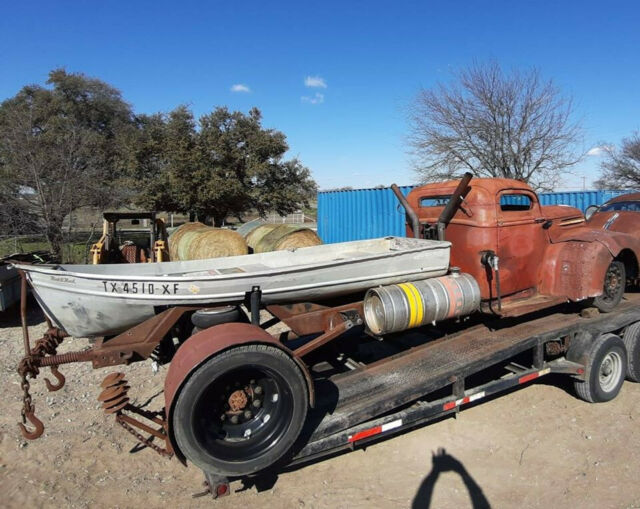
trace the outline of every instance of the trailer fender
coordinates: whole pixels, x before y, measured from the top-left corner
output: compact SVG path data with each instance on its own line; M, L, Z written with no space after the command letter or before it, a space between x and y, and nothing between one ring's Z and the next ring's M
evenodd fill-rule
M251 344L266 344L279 348L289 355L299 367L305 378L309 395L310 406L314 407L314 386L309 372L304 363L276 339L260 327L245 323L232 322L219 325L200 331L189 338L178 350L170 364L164 386L166 421L166 430L174 452L176 456L182 463L186 464L186 459L178 447L171 429L173 407L181 388L194 370L209 358L235 346Z

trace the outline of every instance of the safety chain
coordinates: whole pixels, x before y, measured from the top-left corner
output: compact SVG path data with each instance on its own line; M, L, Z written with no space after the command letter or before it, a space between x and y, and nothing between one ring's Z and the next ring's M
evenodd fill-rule
M146 446L152 449L159 454L164 457L171 458L173 455L173 453L164 448L160 447L152 442L154 437L145 438L142 434L139 433L131 426L122 419L122 416L119 412L116 416L116 422L121 425L124 429L134 436L137 440Z
M21 380L21 387L23 391L23 406L21 413L22 422L19 426L24 437L28 439L35 439L41 436L44 430L44 425L35 415L35 409L30 392L30 385L28 378L35 379L39 373L41 364L46 355L55 355L57 348L64 339L64 336L56 329L49 329L42 338L39 339L31 352L27 352L20 362L17 370ZM51 371L58 380L58 384L53 384L47 379L45 380L47 387L51 392L60 389L64 384L64 376L57 371L57 366L51 365ZM34 427L33 431L28 430L25 426L28 420Z

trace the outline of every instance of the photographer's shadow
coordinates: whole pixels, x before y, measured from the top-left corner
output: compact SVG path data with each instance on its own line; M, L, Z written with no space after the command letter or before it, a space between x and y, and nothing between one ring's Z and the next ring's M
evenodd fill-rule
M458 473L461 477L469 493L473 509L490 509L490 505L482 490L465 468L457 459L450 455L441 447L432 457L433 465L432 470L422 482L414 498L412 505L412 509L427 509L431 507L431 502L435 485L440 473L452 471Z

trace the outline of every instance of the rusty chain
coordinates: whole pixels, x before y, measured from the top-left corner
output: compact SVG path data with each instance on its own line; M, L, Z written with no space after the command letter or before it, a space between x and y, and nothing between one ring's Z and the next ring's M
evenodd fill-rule
M42 360L46 355L55 355L57 348L64 338L53 329L49 329L44 336L37 341L31 352L27 352L20 362L17 370L21 380L20 384L23 391L23 407L21 411L21 418L22 422L19 426L23 435L27 439L35 439L42 435L44 429L44 425L35 415L35 409L30 392L30 384L27 378L35 379L39 373ZM64 378L57 370L57 366L51 366L52 370L59 382L57 385L52 384L46 379L48 390L56 390L62 387L64 383ZM25 426L28 420L34 427L33 431L28 430Z
M134 436L137 440L146 446L150 448L159 454L164 457L170 458L174 455L170 451L157 445L153 443L153 436L146 438L141 434L136 431L132 426L125 422L121 419L121 415L119 412L116 416L116 422L121 425L124 429Z

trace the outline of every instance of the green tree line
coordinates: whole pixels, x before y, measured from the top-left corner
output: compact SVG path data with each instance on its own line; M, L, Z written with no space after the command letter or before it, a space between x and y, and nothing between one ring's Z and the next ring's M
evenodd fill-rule
M279 131L262 127L262 114L256 107L245 113L219 107L197 119L187 106L179 106L168 113L136 114L117 89L98 79L58 69L51 72L45 86L28 85L0 105L0 234L40 233L45 235L54 254L60 255L63 241L62 230L64 219L76 209L87 206L105 208L127 205L188 214L219 226L230 216L241 218L248 210L257 210L261 215L272 210L284 215L307 205L317 188L309 170L297 159L284 159L288 148L285 135Z

